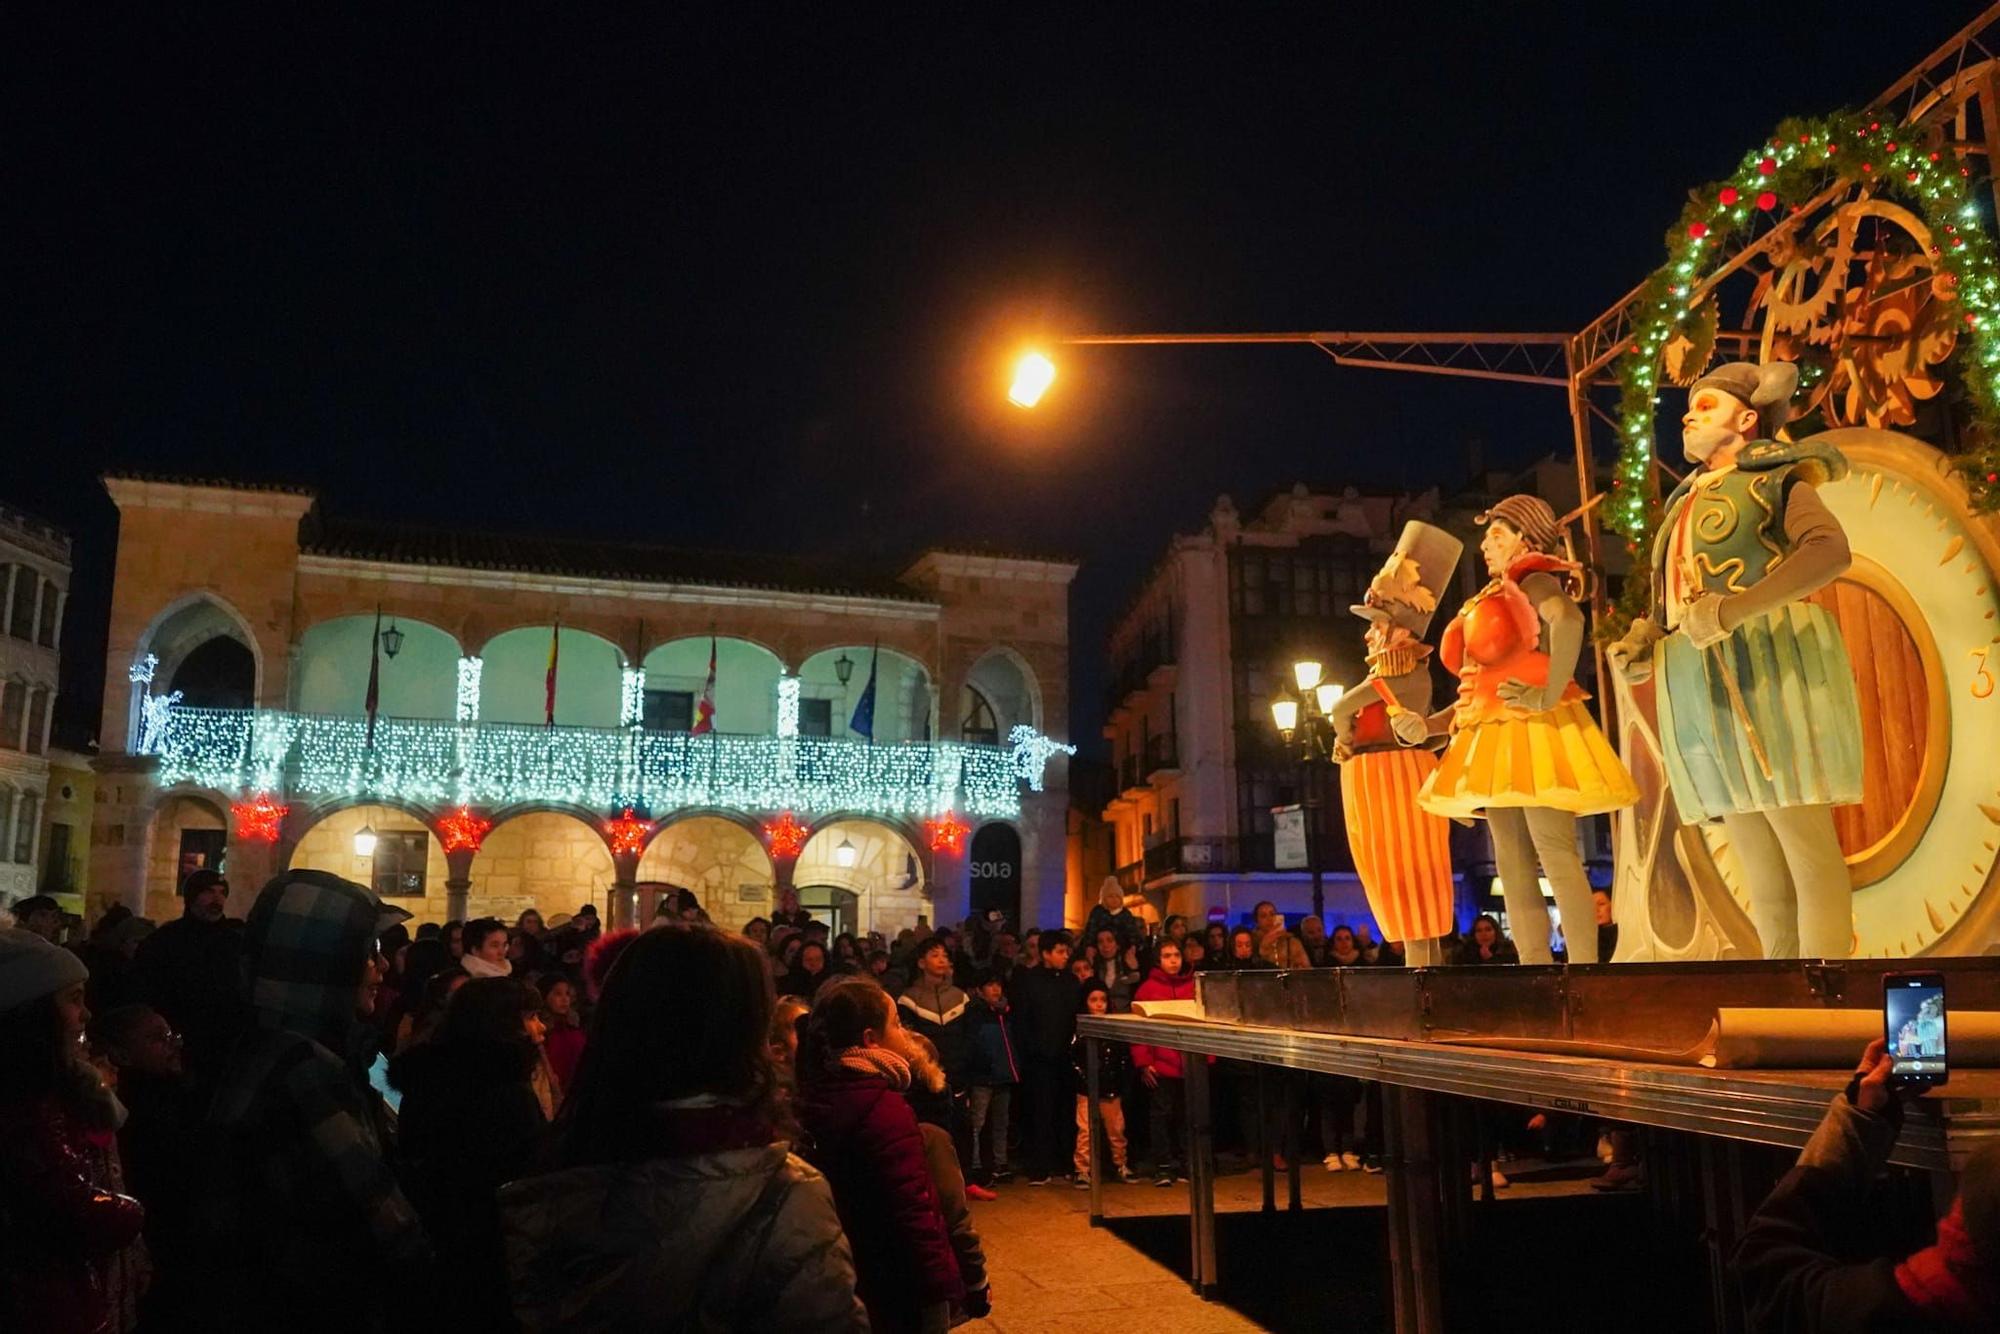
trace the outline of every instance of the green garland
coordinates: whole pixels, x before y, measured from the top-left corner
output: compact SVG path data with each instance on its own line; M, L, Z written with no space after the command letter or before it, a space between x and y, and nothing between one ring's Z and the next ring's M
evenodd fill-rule
M1886 126L1865 112L1842 112L1822 119L1782 121L1765 145L1748 153L1732 176L1697 189L1667 239L1669 258L1646 282L1635 302L1630 347L1619 360L1621 449L1603 522L1638 546L1657 523L1657 503L1650 485L1660 362L1665 345L1691 316L1688 295L1719 262L1728 241L1748 231L1759 213L1800 207L1841 177L1873 182L1877 193L1897 198L1915 208L1932 232L1934 265L1956 281L1971 350L1959 362L1962 386L1971 410L1962 453L1952 460L1977 510L2000 510L2000 395L1994 376L2000 365L2000 263L1973 196L1970 167L1913 141L1922 136L1910 126Z

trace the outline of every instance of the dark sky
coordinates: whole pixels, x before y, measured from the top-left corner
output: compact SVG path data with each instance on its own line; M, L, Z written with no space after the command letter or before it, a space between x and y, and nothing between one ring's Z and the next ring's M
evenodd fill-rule
M114 512L93 478L107 467L307 483L334 513L892 561L934 541L1079 557L1073 620L1077 733L1096 731L1107 626L1174 531L1194 529L1221 490L1248 506L1300 478L1322 485L1459 481L1472 436L1501 464L1569 446L1560 391L1338 369L1312 349L1073 351L1044 410L1026 415L1003 404L1007 357L1032 334L1133 329L1575 329L1645 276L1687 188L1724 173L1778 119L1869 99L1974 14L1974 5L1631 4L1606 4L560 6L150 6L8 19L0 62L0 329L0 497L70 526L79 544L64 724L94 733Z

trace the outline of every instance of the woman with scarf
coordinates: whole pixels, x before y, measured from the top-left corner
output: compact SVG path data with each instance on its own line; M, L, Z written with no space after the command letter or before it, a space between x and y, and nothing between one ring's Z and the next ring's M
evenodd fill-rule
M0 928L0 1237L0 1328L48 1334L108 1334L131 1327L143 1277L140 1236L146 1213L138 1201L123 1193L114 1138L121 1110L82 1056L87 969L75 954L23 929Z
M1587 697L1573 679L1584 636L1584 619L1577 606L1579 567L1559 554L1560 528L1550 505L1535 496L1514 494L1477 517L1487 527L1480 550L1492 577L1444 630L1439 658L1460 680L1457 701L1431 719L1432 732L1449 727L1450 745L1417 797L1424 810L1450 818L1487 818L1509 915L1524 964L1552 963L1551 932L1538 883L1547 877L1564 923L1592 923L1595 905L1577 846L1576 818L1621 809L1638 799L1634 781L1584 705ZM1595 933L1573 932L1571 962L1596 963Z
M812 1144L810 1158L831 1183L842 1226L854 1250L857 1290L876 1334L942 1334L950 1326L952 1306L967 1299L938 1192L928 1167L919 1123L905 1095L919 1079L934 1092L943 1086L943 1071L909 1039L886 992L866 979L837 979L820 988L797 1055L798 1111Z
M824 1177L792 1153L770 1043L774 998L767 966L753 942L706 925L671 924L626 937L605 980L579 1072L557 1125L556 1172L507 1185L499 1195L515 1318L526 1331L605 1331L646 1327L754 1331L850 1331L867 1327L855 1294L853 1260Z

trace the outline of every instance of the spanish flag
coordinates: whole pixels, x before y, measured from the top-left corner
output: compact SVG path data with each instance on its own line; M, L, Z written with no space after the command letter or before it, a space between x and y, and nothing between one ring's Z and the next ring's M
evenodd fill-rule
M553 628L548 658L545 681L545 715L546 725L554 726L557 691L560 625L559 620Z

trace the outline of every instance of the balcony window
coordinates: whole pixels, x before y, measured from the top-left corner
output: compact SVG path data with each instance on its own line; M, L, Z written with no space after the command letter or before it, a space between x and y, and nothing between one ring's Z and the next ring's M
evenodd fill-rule
M26 683L0 680L0 749L21 750L23 742L23 720L27 694Z
M17 566L13 568L13 583L9 621L9 632L16 638L32 642L37 592L40 582L35 571L27 567Z
M21 795L19 806L19 814L14 832L13 859L16 863L28 863L34 860L37 833L38 799L33 793Z
M962 739L969 743L996 745L999 741L999 729L997 719L990 704L980 692L967 686L966 712L961 728Z
M800 699L799 732L800 736L827 737L832 736L832 701L827 699Z
M645 729L659 731L690 731L693 725L694 696L692 691L648 689L644 693L642 722Z
M56 647L56 636L61 592L51 583L45 587L42 600L36 642L44 647L52 648Z
M36 688L29 693L26 717L26 728L25 749L28 754L44 754L48 711L51 700L51 692L44 688Z
M379 897L422 897L425 891L429 836L426 831L386 831L378 834L372 862L372 887Z

